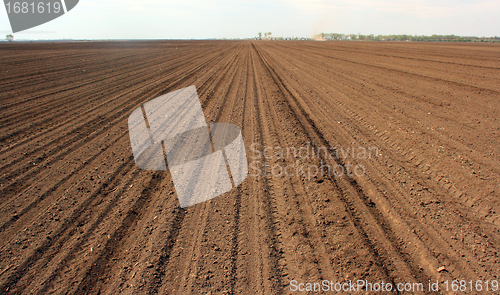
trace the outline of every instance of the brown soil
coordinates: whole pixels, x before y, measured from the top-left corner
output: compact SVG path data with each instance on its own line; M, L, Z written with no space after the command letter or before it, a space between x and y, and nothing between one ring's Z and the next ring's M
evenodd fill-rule
M167 42L102 42L38 44L5 44L0 46L0 293L56 294L291 294L290 281L307 282L363 280L392 283L464 280L471 281L500 279L500 45L417 43L214 41L175 41ZM127 119L133 109L159 95L192 85L196 85L207 121L232 123L241 127L250 163L254 160L251 145L256 142L261 152L266 147L377 147L378 157L348 159L315 158L299 159L302 165L362 165L367 173L359 176L250 176L235 190L203 203L181 210L169 171L144 171L135 166L129 142ZM296 158L276 159L267 159L267 165L296 165Z

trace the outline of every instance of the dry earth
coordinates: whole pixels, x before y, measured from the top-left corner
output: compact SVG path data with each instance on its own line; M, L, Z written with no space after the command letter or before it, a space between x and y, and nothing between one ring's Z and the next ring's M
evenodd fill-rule
M373 282L410 283L461 279L473 282L500 279L500 46L491 44L333 42L195 41L162 42L13 43L0 45L0 294L291 294L291 283L361 280ZM192 85L196 85L207 121L234 123L242 129L251 174L237 189L209 201L181 210L169 171L144 171L134 164L126 121L132 110L159 95ZM268 159L256 158L266 147L303 148L335 147L342 150L372 148L379 151L366 157L292 156L278 157L267 148ZM358 164L357 174L307 176L308 168L323 165L346 169ZM256 175L265 162L275 173ZM289 164L289 175L276 175Z

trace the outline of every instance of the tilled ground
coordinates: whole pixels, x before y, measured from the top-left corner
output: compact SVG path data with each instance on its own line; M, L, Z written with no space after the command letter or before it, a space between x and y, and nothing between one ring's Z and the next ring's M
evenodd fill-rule
M500 279L500 47L495 45L410 43L217 41L175 41L167 42L103 42L35 44L5 44L0 46L0 293L47 294L117 294L291 294L291 281L306 282L365 280L370 282L421 283L427 288L429 280L450 283L454 279L485 282ZM209 201L181 210L169 171L144 171L135 165L130 146L127 119L133 109L159 95L195 84L208 122L227 122L240 126L245 142L250 175L238 188ZM323 147L337 147L339 158L323 153L286 154L287 149L319 150ZM314 167L335 167L337 175L322 169L314 176ZM362 148L377 152L361 154ZM282 158L277 147L285 149Z

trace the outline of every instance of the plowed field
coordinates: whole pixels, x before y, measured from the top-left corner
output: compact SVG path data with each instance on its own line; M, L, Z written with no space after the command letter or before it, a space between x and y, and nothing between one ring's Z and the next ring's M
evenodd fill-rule
M422 283L426 294L429 280L440 283L439 293L447 293L444 284L453 280L482 281L500 280L500 46L484 44L420 43L221 41L161 41L155 42L14 43L0 45L0 294L290 294L298 283L366 281L373 283ZM231 123L240 126L245 143L250 174L241 185L220 197L181 209L169 171L146 171L136 167L130 145L127 118L134 109L157 96L193 85L197 88L207 122ZM292 148L313 151L324 147L341 152L335 158L325 153L286 154ZM347 172L336 174L313 170L324 165ZM363 149L377 152L359 155Z

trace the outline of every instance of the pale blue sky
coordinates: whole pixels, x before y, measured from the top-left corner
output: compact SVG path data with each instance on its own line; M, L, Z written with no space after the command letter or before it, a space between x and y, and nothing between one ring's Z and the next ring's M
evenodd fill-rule
M316 33L325 32L373 34L416 34L420 35L445 34L487 36L500 36L500 0L480 0L476 1L460 0L421 0L417 1L383 0L322 1L318 0L214 0L210 1L194 0L80 0L79 4L71 11L62 17L24 32L15 33L17 39L135 39L139 38L156 39L185 38L245 38L257 36L258 32L272 32L274 36L311 36ZM0 33L6 34L11 32L5 6L0 7Z

